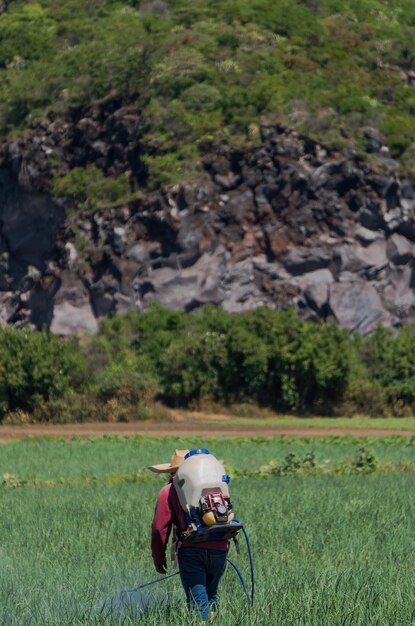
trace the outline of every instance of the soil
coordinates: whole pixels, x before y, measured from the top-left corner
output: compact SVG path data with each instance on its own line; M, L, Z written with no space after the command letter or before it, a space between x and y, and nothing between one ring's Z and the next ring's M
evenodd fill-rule
M284 435L290 437L319 437L348 435L364 437L382 437L394 435L407 436L415 436L415 431L394 429L365 429L353 427L325 427L289 426L270 424L246 425L239 423L233 425L229 423L229 417L225 420L218 416L213 424L200 423L196 417L193 421L189 418L167 422L154 422L108 423L104 422L75 424L36 424L14 425L0 425L0 442L16 439L39 437L61 437L70 439L76 436L83 437L110 435L118 435L127 436L132 435L153 436L177 436L181 437L192 436L217 438L224 437L251 437L256 436L271 437Z

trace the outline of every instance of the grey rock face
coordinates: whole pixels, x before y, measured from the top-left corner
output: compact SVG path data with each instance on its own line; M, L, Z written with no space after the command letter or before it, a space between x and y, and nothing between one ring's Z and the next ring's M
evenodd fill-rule
M329 306L336 320L341 327L348 328L354 331L358 331L363 334L367 334L374 330L377 324L391 325L392 321L390 314L384 309L378 293L370 283L362 281L355 281L353 282L344 282L331 285L329 289Z
M384 145L385 145L385 141L383 137L376 128L367 128L364 133L364 136L366 140L367 146L367 151L370 153L379 153Z
M410 241L403 236L395 233L388 239L387 246L387 254L390 261L395 265L405 265L413 260L415 252L415 244Z
M0 254L7 253L7 271L12 287L16 288L30 266L34 266L40 270L44 270L48 260L53 259L56 254L56 238L59 227L65 222L65 211L48 196L34 191L27 191L19 185L16 178L6 168L0 169Z
M320 288L327 288L327 286L335 282L332 272L328 269L321 269L307 273L297 277L295 283L302 289L300 290L315 294L324 292Z
M361 261L363 268L373 268L379 270L386 266L388 263L388 258L386 252L386 243L383 239L378 239L366 246L362 246L357 243L354 244L353 248L356 258Z
M329 283L325 282L316 282L311 284L303 290L304 296L307 304L310 308L316 312L319 318L327 316L327 309L329 294Z
M88 291L80 281L75 278L72 274L65 272L62 276L62 283L54 298L53 315L50 328L52 332L64 336L68 336L77 334L87 331L94 334L98 329L98 325L90 304Z
M355 236L362 244L366 246L372 243L378 239L384 239L384 233L379 230L371 230L362 226L361 226L356 229Z
M220 304L224 298L224 292L220 280L224 258L224 250L219 247L213 255L209 254L204 255L190 268L181 269L163 268L152 271L147 277L135 281L134 288L137 294L136 299L139 308L144 308L150 303L156 301L169 309L191 310L203 304Z
M383 299L387 308L400 320L404 321L413 316L415 304L415 282L414 269L411 263L407 265L391 268L387 274L384 281L383 295Z
M54 333L63 336L70 336L80 334L86 331L90 333L96 333L98 329L98 325L96 320L92 313L90 306L86 303L76 306L68 302L63 301L55 304L53 317L50 329Z
M11 323L12 320L18 309L18 299L13 292L0 291L0 325L5 325Z
M285 268L291 275L296 276L315 271L329 266L333 256L332 250L321 248L317 249L305 248L293 248L281 259Z
M384 220L383 215L381 215L379 211L366 208L362 208L359 212L358 219L361 225L368 230L372 230L377 231L383 227L385 223Z
M243 312L265 304L276 309L294 306L305 319L326 319L365 334L372 331L377 323L399 325L414 314L415 184L356 157L339 154L307 137L281 126L261 126L261 145L243 152L221 145L211 146L201 157L202 174L198 180L135 197L129 201L76 216L65 222L65 210L48 196L50 185L49 156L59 161L64 172L81 165L95 165L107 176L127 176L131 184L146 183L140 143L141 120L136 108L115 98L76 112L44 119L25 137L0 147L0 323L46 325L61 335L97 330L97 317L133 309L144 309L156 301L171 309L192 310L209 303L224 307L228 311ZM372 128L365 137L376 155L381 139Z

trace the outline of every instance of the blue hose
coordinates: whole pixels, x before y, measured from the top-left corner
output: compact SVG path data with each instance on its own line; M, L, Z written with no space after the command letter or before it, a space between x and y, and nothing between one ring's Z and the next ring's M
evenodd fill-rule
M227 561L235 570L241 582L248 601L251 606L253 606L255 585L255 579L253 561L250 543L247 533L243 525L242 526L242 530L246 541L251 573L251 593L249 593L246 583L240 571L234 562L227 557ZM163 582L168 579L179 574L179 570L177 572L149 582L132 589L125 590L125 592L130 593L158 583Z
M246 583L241 573L238 568L235 564L231 559L227 558L227 562L235 569L242 584L249 603L252 607L254 601L255 579L253 561L251 549L249 539L245 529L242 524L242 530L246 541L249 559L251 575L251 594L249 594Z
M246 541L249 559L250 564L251 578L251 598L250 603L252 607L254 600L255 582L255 578L253 562L251 547L247 533L244 527L242 527L242 530L244 534Z
M237 574L242 584L245 593L247 597L248 602L252 605L251 598L249 593L244 579L240 571L236 565L232 560L227 557L227 562L233 567Z

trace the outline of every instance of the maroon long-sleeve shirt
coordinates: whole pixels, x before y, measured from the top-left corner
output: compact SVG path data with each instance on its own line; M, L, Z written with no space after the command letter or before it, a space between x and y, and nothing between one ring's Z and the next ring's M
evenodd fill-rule
M152 532L151 547L153 560L156 568L166 563L166 549L173 524L178 530L178 536L186 528L185 521L185 515L182 509L175 488L171 482L163 487L159 493L156 505L155 512L152 524ZM229 547L229 541L225 540L209 541L194 543L184 540L180 543L182 547L204 548L215 550L221 550L226 551Z

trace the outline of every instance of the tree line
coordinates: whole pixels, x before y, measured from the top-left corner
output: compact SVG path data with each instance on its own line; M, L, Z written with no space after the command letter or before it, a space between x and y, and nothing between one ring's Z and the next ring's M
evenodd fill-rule
M305 322L293 310L277 311L264 307L242 314L231 314L220 308L208 306L191 313L166 310L155 304L148 311L101 319L99 333L90 337L62 339L46 331L16 330L9 327L0 327L0 418L6 421L49 421L124 420L141 419L152 416L167 406L197 408L210 401L225 406L244 404L299 414L344 415L412 415L415 410L415 330L408 326L393 331L380 326L371 335L363 337L330 323Z

